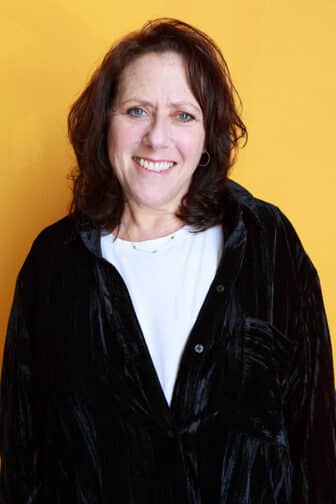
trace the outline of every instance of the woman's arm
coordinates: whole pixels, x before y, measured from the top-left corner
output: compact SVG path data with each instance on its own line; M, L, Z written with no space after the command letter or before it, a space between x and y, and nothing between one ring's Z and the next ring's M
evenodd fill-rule
M293 467L293 476L294 490L293 503L330 504L336 504L336 438L335 387L333 369L331 344L320 286L319 279L314 268L308 259L309 265L301 283L300 304L300 313L296 315L295 328L297 334L298 346L292 362L292 372L287 386L288 394L286 411L288 431Z
M29 319L32 314L34 291L32 260L29 256L18 278L8 328L4 352L0 396L0 445L1 463L0 486L0 502L4 504L34 504L37 500L39 490L37 482L37 464L38 456L34 434L33 417L32 357L32 345Z

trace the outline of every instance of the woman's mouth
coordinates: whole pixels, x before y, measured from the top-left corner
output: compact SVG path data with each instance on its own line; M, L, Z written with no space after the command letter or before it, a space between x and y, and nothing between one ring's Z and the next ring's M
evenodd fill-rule
M173 161L161 160L151 160L151 159L134 156L133 159L137 165L147 170L147 171L156 172L161 172L166 171L173 167L173 166L177 163Z

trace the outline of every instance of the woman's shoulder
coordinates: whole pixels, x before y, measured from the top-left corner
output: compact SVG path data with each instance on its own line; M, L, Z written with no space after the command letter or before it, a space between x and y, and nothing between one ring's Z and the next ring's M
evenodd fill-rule
M67 245L78 237L78 222L73 216L66 216L42 229L38 234L33 241L31 251L36 252L42 251L46 249L50 250L57 250Z
M279 207L274 204L253 195L253 193L235 181L229 179L227 185L227 192L230 199L236 203L245 213L250 214L255 217L255 219L261 223L266 224L268 220L272 224L279 224L293 228L293 226L289 220Z
M51 264L55 264L59 258L63 256L66 251L79 238L78 223L76 219L70 216L66 216L42 229L33 240L31 247L20 270L18 279L23 278L27 275L35 274L39 271L49 268Z
M276 205L255 196L247 189L234 181L229 180L227 187L229 198L238 209L242 216L247 234L254 242L265 248L271 247L274 251L276 257L291 262L296 265L297 271L309 275L316 274L315 267L305 249L301 237L299 237L294 225L284 212Z
M272 231L277 232L281 231L285 233L293 240L300 243L302 245L294 226L284 212L276 205L270 202L255 196L251 192L241 185L230 179L227 186L227 190L229 197L240 210L244 216L244 220L248 228L248 230L253 231L253 226L258 227L270 232Z

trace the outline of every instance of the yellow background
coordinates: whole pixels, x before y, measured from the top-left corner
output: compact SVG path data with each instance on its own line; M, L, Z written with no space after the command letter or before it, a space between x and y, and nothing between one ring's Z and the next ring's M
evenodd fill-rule
M144 0L140 2L46 0L3 0L0 8L1 66L1 101L0 230L0 268L1 279L0 320L1 350L16 276L34 238L40 229L66 214L70 198L68 174L73 166L74 160L67 142L66 118L70 105L79 94L93 70L114 40L129 31L138 28L148 19L163 16L177 17L193 24L207 32L218 42L227 60L244 105L243 117L249 130L249 141L231 175L255 194L278 205L292 221L320 274L329 323L335 349L336 319L335 307L336 289L336 230L335 225L336 177L335 162L336 72L335 68L336 26L336 0L223 0L194 3L177 0Z

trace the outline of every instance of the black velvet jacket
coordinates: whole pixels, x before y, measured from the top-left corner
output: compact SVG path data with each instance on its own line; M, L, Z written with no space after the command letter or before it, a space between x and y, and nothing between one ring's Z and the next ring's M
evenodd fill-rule
M2 463L0 486L0 504L292 504L336 504L336 432L334 383L330 342L318 277L292 226L276 207L256 199L237 184L229 181L225 196L224 249L218 270L184 349L170 407L166 402L125 284L116 269L101 257L98 231L91 228L88 220L66 218L44 230L36 240L19 275L6 341L1 387L0 444Z

